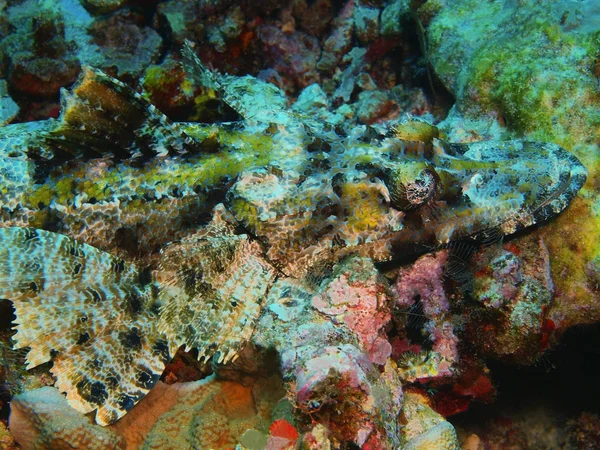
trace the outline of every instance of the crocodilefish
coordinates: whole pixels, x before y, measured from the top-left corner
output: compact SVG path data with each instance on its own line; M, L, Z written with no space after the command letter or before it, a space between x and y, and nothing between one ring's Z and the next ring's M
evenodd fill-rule
M72 90L61 92L62 112L58 119L0 127L0 215L0 298L13 301L16 317L15 348L29 347L28 369L52 360L56 385L74 408L85 414L97 410L95 421L103 426L118 420L151 390L177 349L196 350L199 358L230 362L249 338L264 306L266 292L278 279L311 277L348 255L359 255L377 262L392 261L412 253L495 235L507 235L551 218L564 210L586 180L586 170L574 156L555 144L519 140L457 144L438 139L432 125L427 139L412 141L392 129L361 126L344 127L288 106L286 97L277 87L249 76L235 77L208 70L187 46L182 61L189 78L216 93L220 107L232 108L238 120L215 123L174 123L130 87L94 68L85 68Z

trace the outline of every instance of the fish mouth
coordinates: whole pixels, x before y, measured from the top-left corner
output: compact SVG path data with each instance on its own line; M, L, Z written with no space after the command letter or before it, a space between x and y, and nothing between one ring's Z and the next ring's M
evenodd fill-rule
M563 148L555 144L541 144L550 147L556 157L557 163L564 162L565 164L560 164L561 169L558 182L555 189L535 207L532 213L536 223L544 222L562 212L570 203L582 188L587 179L588 171L580 160L575 156ZM533 142L528 142L529 145L540 145L539 143Z
M555 172L553 176L555 180L542 196L526 208L521 208L517 211L500 226L504 234L509 235L530 226L544 224L564 211L579 192L587 180L588 171L578 158L557 144L531 141L524 141L522 147L524 152L542 154L549 163L550 167L554 168Z

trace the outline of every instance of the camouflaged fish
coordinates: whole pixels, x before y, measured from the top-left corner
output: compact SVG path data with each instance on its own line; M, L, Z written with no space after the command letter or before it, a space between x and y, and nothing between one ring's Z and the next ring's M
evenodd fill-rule
M74 408L86 414L97 409L96 422L106 426L123 416L151 389L178 348L195 349L201 358L229 362L251 335L268 290L277 278L317 277L322 269L349 255L359 255L380 262L492 233L505 235L553 217L566 207L585 181L586 171L576 158L555 144L521 141L452 144L436 139L434 126L430 137L420 142L402 141L400 132L357 126L347 130L287 107L285 95L274 86L253 78L222 75L206 69L187 47L184 66L193 80L217 92L221 100L239 114L239 121L210 124L171 122L131 88L99 71L87 67L71 91L62 93L62 115L56 120L7 126L0 129L0 297L13 301L16 312L15 348L29 347L28 369L52 360L56 384Z

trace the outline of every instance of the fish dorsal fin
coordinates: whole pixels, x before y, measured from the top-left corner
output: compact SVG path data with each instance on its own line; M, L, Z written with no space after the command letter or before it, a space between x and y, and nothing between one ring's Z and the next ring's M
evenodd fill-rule
M245 120L250 120L265 124L274 123L281 123L289 125L295 122L294 115L289 113L287 106L287 98L284 92L275 85L250 76L237 76L223 75L210 69L198 58L190 42L185 41L182 51L182 66L187 76L197 84L214 90L220 99Z
M123 158L142 156L158 156L188 153L197 150L193 139L139 94L125 84L96 69L85 67L76 85L69 91L62 89L61 94L62 111L58 126L50 132L42 134L43 141L53 152L72 157L101 157L107 155Z
M71 406L85 414L97 409L96 422L104 426L112 423L129 411L156 383L175 350L156 329L158 306L143 272L119 258L59 234L37 229L9 227L0 229L0 297L13 301L16 313L17 330L15 348L30 347L27 359L27 369L52 360L54 364L51 370L57 379L56 386L65 393Z

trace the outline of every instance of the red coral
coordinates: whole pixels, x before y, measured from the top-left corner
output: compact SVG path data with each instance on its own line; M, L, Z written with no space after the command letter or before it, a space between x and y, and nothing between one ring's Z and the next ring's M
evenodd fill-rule
M291 441L294 441L298 439L299 435L295 427L286 420L284 419L278 419L272 423L269 431L271 436L275 436L285 438Z
M375 62L379 60L389 52L400 44L398 38L391 38L381 37L376 40L369 46L365 55L365 60L370 63Z
M450 390L443 390L436 393L434 397L436 411L447 417L466 411L472 402L487 403L492 401L496 392L486 366L482 363L473 359L467 357L462 360L461 367L462 371L459 377L452 386Z
M461 397L450 392L451 393L441 393L436 396L435 410L439 413L445 417L448 417L467 411L469 406L472 400L466 397Z

